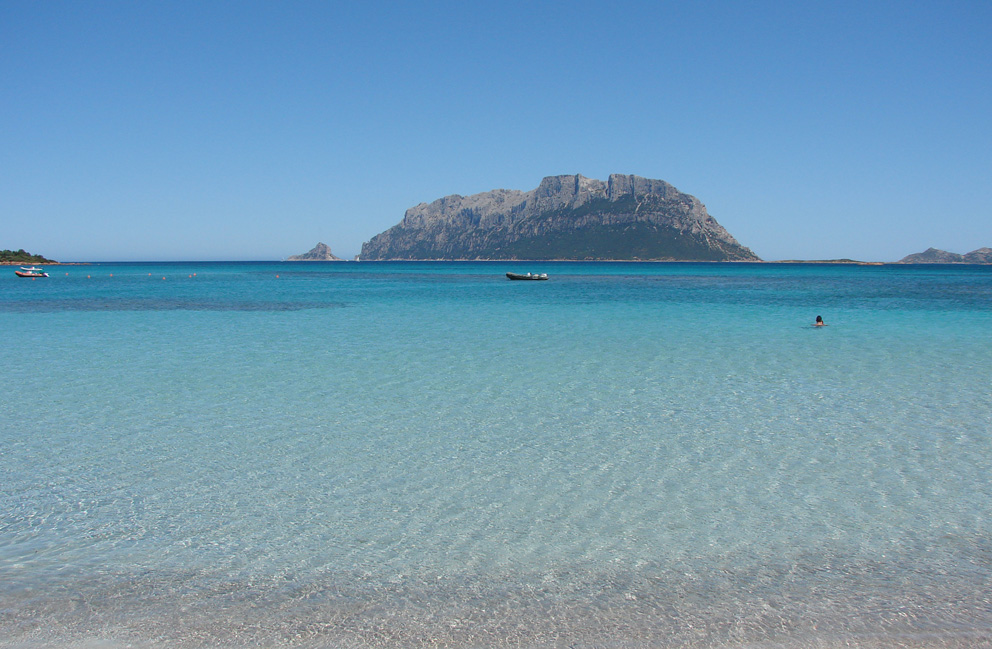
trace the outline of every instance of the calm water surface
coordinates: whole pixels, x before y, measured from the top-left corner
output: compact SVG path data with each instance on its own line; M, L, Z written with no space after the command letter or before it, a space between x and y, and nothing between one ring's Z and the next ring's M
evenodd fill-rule
M557 647L972 647L992 644L992 268L979 266L875 267L758 264L178 263L50 267L50 279L31 281L0 273L0 358L6 371L0 418L0 647ZM548 282L509 282L504 272L549 272ZM819 313L829 326L810 327Z

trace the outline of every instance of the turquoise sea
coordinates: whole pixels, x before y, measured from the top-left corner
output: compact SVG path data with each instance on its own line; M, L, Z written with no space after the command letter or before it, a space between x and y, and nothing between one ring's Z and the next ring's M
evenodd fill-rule
M992 647L992 267L622 263L345 263L99 264L49 267L51 278L31 281L0 268L0 356L5 376L0 415L0 647L114 649L127 647L490 648ZM510 282L505 271L550 273L547 282Z

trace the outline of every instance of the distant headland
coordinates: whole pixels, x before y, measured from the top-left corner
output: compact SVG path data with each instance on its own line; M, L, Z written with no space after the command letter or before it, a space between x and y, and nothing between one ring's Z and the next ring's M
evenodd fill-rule
M29 253L22 249L16 251L8 250L0 250L0 264L8 265L25 264L48 264L46 265L58 264L59 262L45 258L41 255L33 254Z
M984 247L965 254L958 254L930 247L924 252L912 254L905 257L896 263L905 264L953 264L957 263L968 264L992 264L992 248Z
M632 175L612 174L606 182L577 175L546 176L537 188L529 191L499 189L469 196L451 195L407 209L401 222L362 245L360 260L491 260L662 261L760 261L756 254L742 245L710 216L702 202L665 182Z

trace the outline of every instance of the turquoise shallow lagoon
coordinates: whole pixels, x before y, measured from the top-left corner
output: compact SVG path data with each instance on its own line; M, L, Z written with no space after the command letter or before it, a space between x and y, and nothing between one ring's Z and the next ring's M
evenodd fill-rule
M0 356L6 376L0 414L0 647L340 647L610 647L972 647L992 644L992 267L764 264L368 263L117 263L52 267L49 279L31 281L0 273ZM510 282L504 272L549 272L548 282ZM829 326L810 326L819 313Z

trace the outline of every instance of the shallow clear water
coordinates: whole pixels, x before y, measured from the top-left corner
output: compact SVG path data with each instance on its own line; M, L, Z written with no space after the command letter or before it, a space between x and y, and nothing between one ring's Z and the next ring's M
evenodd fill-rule
M0 275L0 355L7 377L0 414L0 647L68 646L551 647L978 646L992 639L992 268L735 264L212 263L55 266L45 281ZM549 271L548 282L509 282L504 272ZM820 313L829 326L809 326Z

